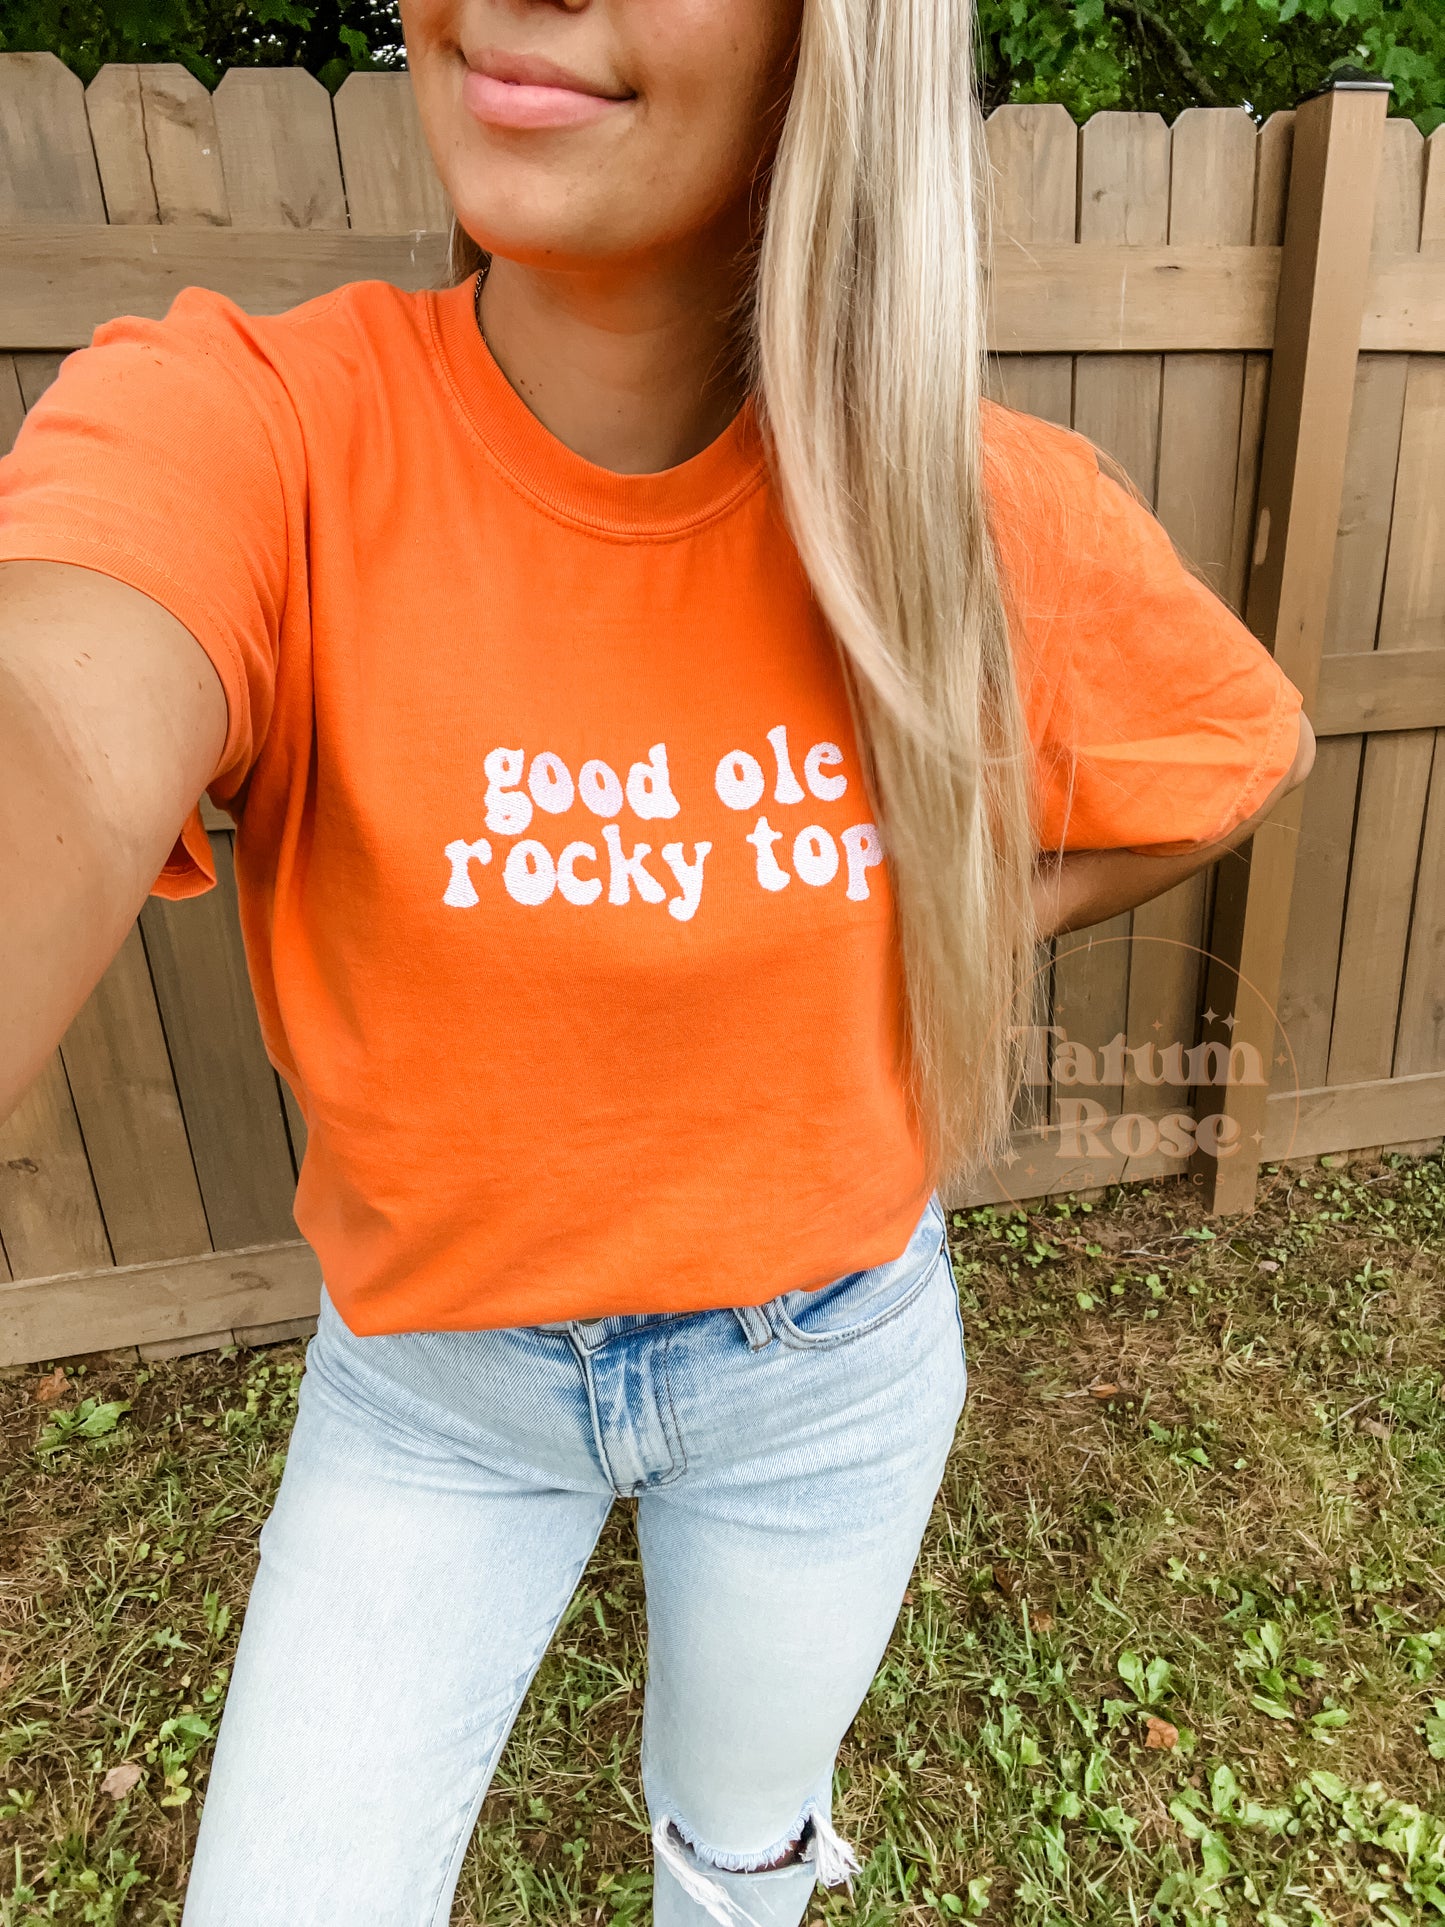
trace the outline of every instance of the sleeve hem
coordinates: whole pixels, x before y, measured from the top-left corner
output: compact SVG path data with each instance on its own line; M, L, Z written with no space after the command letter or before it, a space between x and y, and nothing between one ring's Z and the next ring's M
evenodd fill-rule
M1280 671L1276 702L1261 753L1219 824L1197 839L1161 844L1124 846L1133 854L1165 856L1205 848L1221 842L1257 811L1293 764L1294 744L1281 762L1279 744L1288 724L1295 724L1295 742L1298 738L1297 720L1302 708L1301 694Z
M217 878L214 858L208 833L203 823L198 802L192 809L170 855L148 893L169 900L181 900L205 894L216 886Z
M218 783L224 792L228 787L226 775L244 765L250 745L243 741L244 694L247 684L243 660L232 638L206 614L201 591L178 580L150 557L122 545L78 537L66 538L51 532L30 537L12 529L0 531L0 561L40 561L86 568L129 586L161 606L186 628L216 670L227 706L227 730L219 761L206 786Z

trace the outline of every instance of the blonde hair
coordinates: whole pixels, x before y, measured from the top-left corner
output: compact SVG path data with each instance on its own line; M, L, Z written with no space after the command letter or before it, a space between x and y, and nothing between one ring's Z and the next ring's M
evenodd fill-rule
M805 0L796 74L768 187L756 282L752 362L758 407L790 531L840 648L892 877L908 1007L907 1074L936 1174L942 1180L974 1166L1006 1139L1018 1074L1017 1025L1033 967L1032 840L1028 756L983 480L980 418L985 364L983 267L988 229L987 164L973 72L971 0ZM454 271L470 274L483 258L466 237L454 233Z

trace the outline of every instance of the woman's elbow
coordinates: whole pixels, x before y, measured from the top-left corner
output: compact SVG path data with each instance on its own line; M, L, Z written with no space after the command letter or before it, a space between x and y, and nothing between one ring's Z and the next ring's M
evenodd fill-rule
M1314 764L1316 751L1316 739L1312 726L1302 710L1299 715L1299 735L1294 760L1284 786L1286 791L1294 789L1306 780Z

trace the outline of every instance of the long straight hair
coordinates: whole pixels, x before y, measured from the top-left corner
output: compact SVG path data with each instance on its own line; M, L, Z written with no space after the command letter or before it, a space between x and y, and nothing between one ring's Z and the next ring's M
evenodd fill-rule
M1006 1139L1020 1066L1017 1032L1035 954L1030 892L1033 850L1026 741L985 491L981 436L989 172L974 82L972 0L805 0L795 76L768 182L752 304L751 364L757 405L789 529L841 655L892 881L907 1003L905 1071L935 1174L942 1181L974 1167ZM453 271L472 273L483 258L465 236L454 232Z

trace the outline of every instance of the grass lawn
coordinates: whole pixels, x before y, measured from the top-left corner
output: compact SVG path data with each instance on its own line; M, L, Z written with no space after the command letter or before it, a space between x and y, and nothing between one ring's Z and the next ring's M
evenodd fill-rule
M1028 1217L956 1215L954 1259L971 1339L972 1392L946 1484L891 1649L840 1758L838 1820L866 1865L853 1895L818 1896L811 1919L883 1924L969 1919L1041 1927L1147 1921L1301 1927L1445 1922L1445 1166L1438 1158L1272 1173L1253 1217L1207 1222L1186 1183L1089 1203L1063 1199ZM98 1360L61 1382L30 1370L0 1377L0 1790L0 1921L152 1926L179 1919L179 1890L260 1526L280 1471L303 1349L289 1346L139 1367ZM470 1926L647 1921L649 1876L635 1765L643 1670L640 1590L629 1509L619 1507L514 1733L463 1878L455 1919Z

